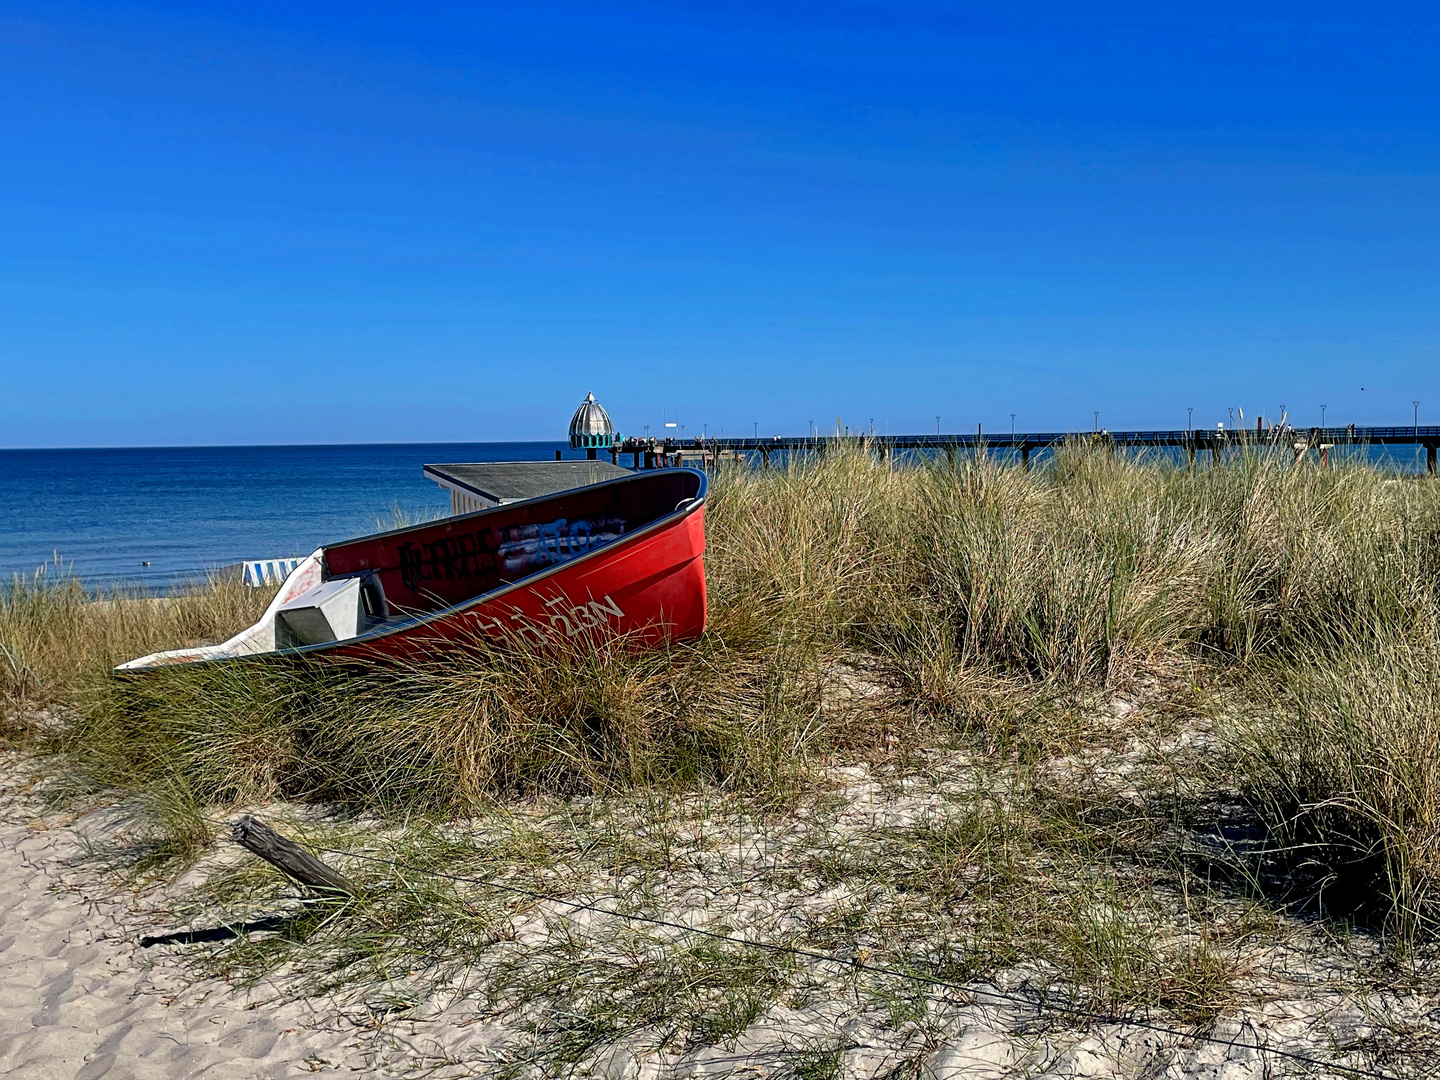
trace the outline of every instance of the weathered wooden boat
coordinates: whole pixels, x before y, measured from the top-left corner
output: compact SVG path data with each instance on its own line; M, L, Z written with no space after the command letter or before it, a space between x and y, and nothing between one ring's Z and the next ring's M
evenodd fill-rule
M538 645L580 637L622 636L645 648L701 635L707 618L703 560L706 475L691 469L657 470L322 547L292 571L259 621L222 644L154 653L117 666L116 673L129 674L175 665L258 657L321 654L349 657L400 657L507 635Z

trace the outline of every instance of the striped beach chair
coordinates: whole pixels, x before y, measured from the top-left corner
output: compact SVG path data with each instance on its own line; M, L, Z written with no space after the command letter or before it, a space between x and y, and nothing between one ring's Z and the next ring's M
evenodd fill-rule
M259 560L249 560L243 563L243 580L245 585L254 588L281 584L303 559L297 557Z

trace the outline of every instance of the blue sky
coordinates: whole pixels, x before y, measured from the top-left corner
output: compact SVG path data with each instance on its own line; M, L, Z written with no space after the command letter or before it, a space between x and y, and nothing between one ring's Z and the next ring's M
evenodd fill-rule
M571 409L591 389L629 432L677 408L688 432L797 432L842 421L894 432L989 429L1089 430L1095 409L1108 429L1214 423L1236 406L1272 417L1287 403L1294 421L1382 423L1440 419L1440 18L1432 4L854 4L80 5L16 3L0 7L0 370L0 446L470 440L561 437Z

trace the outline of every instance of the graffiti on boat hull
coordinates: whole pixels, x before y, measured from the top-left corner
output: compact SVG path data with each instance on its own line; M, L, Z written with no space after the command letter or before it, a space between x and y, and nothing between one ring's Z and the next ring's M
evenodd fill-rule
M419 593L427 582L455 581L490 576L513 579L574 559L623 536L627 523L619 518L590 518L571 520L560 518L550 522L455 533L424 542L402 541L397 546L400 575L405 587Z
M619 538L624 533L625 521L616 518L567 520L563 518L547 523L501 528L497 554L506 575L533 572L577 557Z
M405 541L397 545L401 579L406 587L417 592L428 582L461 580L494 573L496 565L496 547L488 529L440 537L436 540L418 543Z

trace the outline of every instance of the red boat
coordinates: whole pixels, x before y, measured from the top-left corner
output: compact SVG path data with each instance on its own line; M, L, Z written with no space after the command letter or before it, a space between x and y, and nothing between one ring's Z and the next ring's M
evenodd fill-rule
M404 656L485 637L517 637L539 644L579 637L625 636L642 647L700 636L706 624L706 594L703 563L705 474L691 469L663 469L357 539L319 549L290 574L258 623L221 644L152 654L120 665L115 671L127 674L177 664L221 661L245 657L321 654L355 657Z

